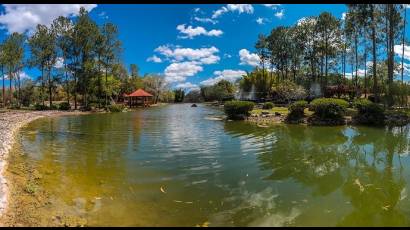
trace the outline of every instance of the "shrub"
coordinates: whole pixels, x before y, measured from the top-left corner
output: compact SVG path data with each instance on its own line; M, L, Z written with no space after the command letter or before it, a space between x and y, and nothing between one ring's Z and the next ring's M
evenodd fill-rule
M48 106L36 103L34 106L34 109L38 111L48 110Z
M310 110L314 111L313 116L309 117L308 120L309 123L315 125L340 125L345 124L344 116L346 112L348 106L348 102L344 100L340 99L328 98L320 98L313 100L310 104Z
M353 103L353 105L358 111L357 115L354 116L355 123L364 124L380 125L384 124L385 117L383 108L377 104L374 103L369 100L365 99L356 99Z
M389 126L403 126L408 124L409 122L410 124L410 118L408 114L406 112L402 111L397 111L391 110L385 112L385 124L387 124Z
M344 100L340 99L328 98L319 98L312 101L310 109L314 111L314 115L320 118L327 119L338 119L343 118L344 115L348 106L348 102Z
M307 106L309 104L305 101L301 100L302 101L297 101L291 104L288 108L289 112L286 118L286 121L289 122L295 122L300 123L298 122L302 120L300 119L304 117L304 110Z
M283 103L288 103L292 101L302 100L306 98L307 97L307 93L305 89L301 86L291 81L286 80L282 82L273 88L274 97L276 101Z
M63 102L59 104L59 110L67 111L71 109L71 105L67 102Z
M109 111L112 112L122 112L125 108L126 107L122 104L112 104L114 105L109 105L108 108Z
M265 109L272 109L274 106L275 105L271 102L268 102L264 103L262 108Z
M229 101L224 104L224 111L226 115L227 115L229 119L239 120L244 119L250 115L250 111L253 109L254 105L254 103L253 102L243 101Z

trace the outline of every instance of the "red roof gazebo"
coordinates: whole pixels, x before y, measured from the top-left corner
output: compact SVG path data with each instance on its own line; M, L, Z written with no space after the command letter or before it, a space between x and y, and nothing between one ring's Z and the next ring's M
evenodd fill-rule
M142 89L139 89L128 95L126 94L123 95L125 96L123 97L128 98L128 103L130 107L134 106L141 105L145 107L150 105L152 102L151 97L152 99L153 95L147 92Z

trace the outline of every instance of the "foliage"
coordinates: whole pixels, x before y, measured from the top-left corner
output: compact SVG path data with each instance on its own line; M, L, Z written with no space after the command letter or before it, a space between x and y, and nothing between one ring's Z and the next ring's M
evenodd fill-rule
M315 116L321 119L342 119L345 113L348 106L348 102L342 99L326 98L317 98L319 99L314 99L310 104L310 110L314 111L314 116Z
M67 111L71 109L71 105L67 102L62 102L61 104L60 102L58 109L63 111Z
M121 104L112 104L114 105L109 105L108 108L109 111L112 112L120 112L124 111L125 107L125 105Z
M213 85L209 86L202 86L201 89L201 95L204 99L206 101L215 101L215 100L219 101L223 101L232 100L234 97L234 93L235 89L234 85L230 82L225 80L222 80L217 83Z
M199 90L192 90L190 91L186 94L184 98L184 102L193 103L198 103L203 101L203 99Z
M272 109L274 106L275 105L271 102L267 102L263 104L262 108L265 109Z
M178 89L174 90L174 102L177 103L183 102L185 94L185 91L182 89Z
M278 102L284 103L288 103L293 101L300 100L306 98L307 94L305 89L301 86L291 81L285 80L276 86L272 89L274 96L274 100Z
M252 111L254 104L253 102L243 101L229 101L224 104L224 111L226 115L227 115L229 119L238 120L244 119L250 115L250 111Z
M307 106L309 104L305 101L301 100L293 103L288 107L289 111L287 118L289 120L293 120L302 118L304 115L304 110Z
M38 111L48 110L50 108L48 106L36 103L34 106L34 109Z
M383 125L385 119L384 110L381 106L366 99L356 99L353 103L354 107L358 110L358 112L354 117L355 122L359 123L360 124Z

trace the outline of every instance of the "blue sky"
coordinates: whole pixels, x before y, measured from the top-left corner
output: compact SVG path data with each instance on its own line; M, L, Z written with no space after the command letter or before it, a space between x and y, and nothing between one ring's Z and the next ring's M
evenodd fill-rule
M258 34L263 33L268 34L272 28L281 25L293 25L300 19L307 16L318 15L324 11L329 11L339 19L346 10L346 5L326 4L328 5L274 4L267 5L259 4L227 4L208 4L204 5L198 4L186 5L182 4L168 5L108 5L104 4L94 5L89 4L85 7L90 10L91 17L99 24L110 21L119 27L119 37L123 44L122 60L127 67L133 62L139 66L141 74L150 73L157 73L163 75L172 86L180 86L193 89L201 84L210 84L221 78L232 80L236 79L245 71L251 70L257 63L254 47ZM37 22L46 24L59 15L75 15L81 4L44 6L22 5L2 5L0 12L0 37L2 41L7 33L14 31L30 33ZM25 68L25 75L34 78L38 75L38 70Z

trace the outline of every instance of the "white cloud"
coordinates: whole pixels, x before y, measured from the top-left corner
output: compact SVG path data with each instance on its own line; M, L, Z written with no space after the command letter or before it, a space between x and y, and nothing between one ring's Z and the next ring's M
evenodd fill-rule
M166 68L164 72L165 76L165 80L169 83L177 82L181 82L185 81L187 77L189 77L193 76L204 69L203 68L202 66L196 62L190 61L191 62L186 62L172 63L168 66Z
M347 14L348 13L344 12L343 11L341 19L344 20L345 20Z
M247 49L242 49L239 51L240 61L240 65L246 65L255 66L253 67L259 66L260 62L260 59L258 55L254 53L250 53Z
M179 62L188 60L189 61L195 61L199 62L203 64L212 64L216 63L220 60L219 56L215 55L220 51L215 47L213 46L209 48L198 48L200 49L185 48L177 47L173 49L169 46L168 45L164 45L159 47L155 49L155 51L163 55L167 58L171 60L173 62Z
M78 15L80 8L83 7L89 11L98 6L95 4L3 4L5 11L4 13L0 15L0 21L1 27L6 29L10 33L17 32L21 33L34 30L37 24L41 24L49 26L56 17L63 16L74 16Z
M155 55L152 56L148 58L147 59L148 62L161 63L162 61L163 60Z
M262 4L263 6L273 9L277 9L277 7L278 7L282 4Z
M106 13L106 12L103 11L99 13L98 16L103 19L108 19L109 18Z
M210 18L204 18L198 17L194 17L194 20L199 21L197 22L208 23L216 24L217 22L217 21Z
M261 17L257 18L256 22L261 25L262 24L264 24L264 18L259 18Z
M31 78L28 74L23 71L21 71L20 73L19 71L19 76L21 81L25 79L31 79ZM6 74L4 75L5 79L9 80L8 74ZM14 77L13 80L15 80Z
M284 10L283 9L280 11L275 13L274 16L280 19L282 19L284 15Z
M179 83L177 86L176 84L176 88L180 88L190 90L198 90L200 89L198 85L197 84L193 84L189 82L184 82L186 83Z
M54 68L60 69L64 67L64 58L62 57L58 57L54 66Z
M239 14L243 13L252 14L254 11L254 9L252 5L250 4L226 4L228 5L224 6L217 10L213 12L212 18L214 19L219 17L223 14L229 12L238 12Z
M226 70L218 71L214 71L214 77L208 79L201 82L200 84L203 85L213 85L217 83L222 80L226 80L232 82L234 82L241 77L246 74L246 72L242 70L234 70L228 69Z
M403 50L403 45L401 44L397 45L394 46L394 51L396 55L398 55L401 59L403 52L402 54ZM410 60L410 46L405 45L404 48L404 59Z
M213 30L208 31L204 28L199 26L200 27L194 27L190 26L186 27L185 24L182 24L177 26L177 30L181 33L185 35L179 37L182 38L187 38L191 39L196 36L202 35L209 36L214 36L218 37L222 35L223 33L223 31L219 30L211 29Z

